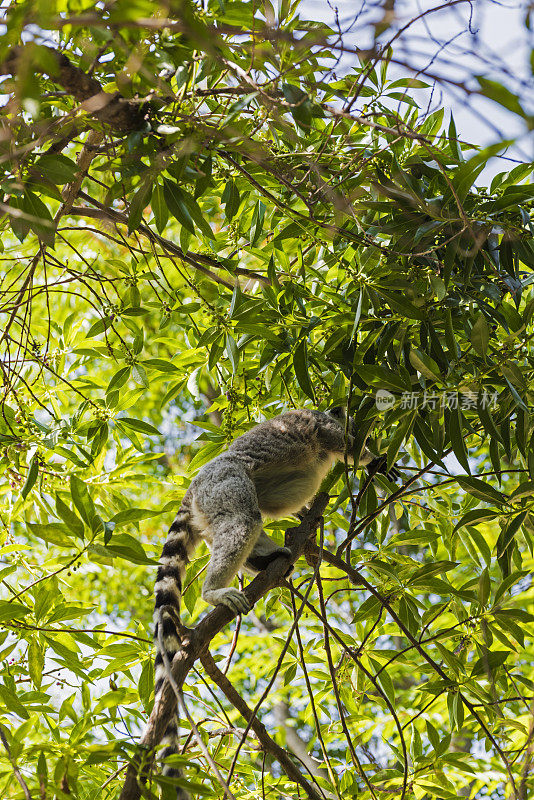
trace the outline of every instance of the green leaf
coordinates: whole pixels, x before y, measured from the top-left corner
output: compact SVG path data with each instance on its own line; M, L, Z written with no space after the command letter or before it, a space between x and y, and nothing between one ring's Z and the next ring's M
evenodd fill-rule
M174 373L179 371L179 367L175 365L172 361L164 359L155 358L153 359L147 359L143 361L143 365L152 369L165 373Z
M142 220L143 212L150 202L152 193L152 187L150 183L143 181L135 193L130 201L130 204L128 218L128 234L130 234L139 227Z
M86 524L91 527L92 521L95 514L95 509L94 504L89 494L86 484L75 475L72 475L70 479L70 489L73 502L80 515Z
M310 380L309 371L307 345L306 340L302 339L298 344L293 354L293 366L295 371L295 375L298 383L303 392L315 402L314 390Z
M200 207L194 198L189 194L184 191L183 194L183 200L187 207L191 217L198 228L199 228L203 235L210 239L214 239L215 237L210 226L203 216Z
M486 357L488 347L490 332L484 315L480 313L477 318L471 330L470 339L475 349L482 357Z
M426 319L426 314L423 309L418 308L400 294L385 290L380 287L374 287L377 293L384 298L392 310L409 319L424 320Z
M471 671L471 677L477 677L482 675L491 674L499 667L503 665L510 655L510 651L488 651L473 664Z
M440 381L441 379L439 367L433 359L425 353L419 350L410 349L409 359L412 365L419 372L427 378L433 381Z
M152 194L151 205L158 233L162 233L166 226L169 216L169 211L166 201L165 203L164 189L159 183L154 189Z
M395 690L393 682L391 678L388 674L386 670L382 670L380 674L377 679L378 684L392 705L394 706L395 702Z
M160 436L161 434L157 428L150 423L143 420L125 417L117 418L117 422L119 422L126 427L138 432L147 434Z
M519 484L519 485L510 496L510 502L515 502L520 499L524 497L530 497L534 496L534 481L530 480Z
M485 148L479 151L468 160L462 163L455 171L452 178L452 183L456 191L457 198L461 203L465 200L469 191L475 182L478 176L486 166L489 159L504 150L508 143L506 140ZM456 200L451 194L451 202L456 202Z
M254 247L258 241L262 233L265 214L266 207L262 201L258 200L255 205L251 223L251 246Z
M449 124L448 137L448 141L451 151L458 163L460 163L464 160L463 156L460 142L458 138L457 131L453 115L451 110L450 122Z
M35 163L33 169L55 184L62 185L69 183L73 180L78 170L76 163L64 155L55 153L57 154L43 154Z
M136 363L131 366L132 376L136 382L140 383L146 388L148 388L149 384L146 372L141 364Z
M423 545L435 542L439 536L438 532L426 530L417 530L412 532L408 531L393 535L388 543L388 547L400 547L404 545Z
M500 507L509 503L507 497L486 482L478 478L463 476L458 476L457 481L461 487L465 489L470 494L490 504L496 504ZM473 524L471 521L469 524Z
M297 123L306 130L310 128L312 119L312 106L307 94L297 86L287 83L283 83L282 89L285 99L290 105L290 112Z
M483 398L479 392L477 400L477 411L485 432L489 437L502 442L501 434L497 428L487 404L483 402Z
M470 472L470 467L468 459L468 455L463 436L462 425L463 417L460 408L450 410L446 409L445 418L446 430L450 438L454 453L459 462L469 474Z
M494 519L501 513L499 511L484 509L473 509L462 516L454 528L454 532L463 527L470 525L474 525L485 522L489 520Z
M478 584L478 593L480 602L482 606L486 605L490 595L491 584L489 572L487 566L482 572Z
M23 487L21 491L21 495L24 500L33 487L37 479L39 472L39 461L36 453L31 459L26 480Z
M188 208L183 199L183 193L176 183L167 179L164 179L163 193L165 202L167 207L170 212L178 221L182 225L193 234L195 234L195 226Z
M27 526L32 533L46 542L60 546L72 548L73 544L72 535L69 529L66 525L57 523L41 524L28 522Z
M36 639L32 639L28 649L28 662L29 674L34 684L38 689L41 685L42 677L44 666L44 651L42 647Z
M387 451L387 470L391 469L395 462L400 448L404 441L408 439L411 433L417 413L417 411L414 411L399 423L389 443Z
M432 286L434 292L438 300L441 301L445 298L447 294L447 290L444 281L438 276L434 274L430 274L430 282Z
M161 509L156 510L133 508L129 508L115 514L110 521L117 527L135 522L156 516L162 513Z
M30 229L45 243L53 246L55 237L55 226L51 215L47 207L37 195L27 189L24 194L23 205L24 210L30 218L28 220Z
M372 365L363 364L354 368L355 372L367 386L386 389L395 392L403 392L407 391L407 387L400 376L393 371L385 367L378 365Z
M14 686L11 692L7 687L0 684L0 695L4 708L9 709L11 713L15 714L23 719L29 719L29 713L19 699L16 693Z
M139 679L138 686L139 697L143 705L146 713L151 709L151 705L154 683L154 668L152 658L145 659Z
M499 558L503 556L503 555L510 546L515 536L521 527L527 515L528 511L523 511L516 515L504 529L499 536L496 545L497 557Z
M97 320L89 329L87 333L87 339L92 338L98 335L108 329L112 322L111 316L105 316L102 318Z
M32 611L30 609L18 602L9 602L5 600L0 600L0 622L8 622L17 619L21 620Z
M221 200L225 205L225 217L230 221L235 215L239 207L241 200L240 194L236 184L233 180L229 180L226 184Z
M78 537L82 539L84 538L84 524L74 512L66 505L58 494L56 496L56 510L58 515L73 533Z
M476 78L482 90L482 94L502 106L508 110L525 118L527 116L519 101L518 96L502 84L494 80L488 78L477 74Z
M129 562L139 564L157 564L158 561L148 557L145 552L140 542L128 534L123 533L119 534L114 534L104 549L108 553L113 557L118 557Z
M235 340L230 334L226 334L226 351L229 359L232 366L232 370L233 374L236 374L239 364L239 352Z
M28 234L30 229L29 222L24 217L24 198L14 195L9 198L9 205L10 225L13 232L21 244ZM22 214L18 214L17 212L23 212Z
M495 594L495 606L499 603L504 595L510 590L510 588L524 578L530 572L522 570L514 572L505 578L499 585Z
M208 187L212 185L213 181L212 182L213 160L211 155L209 152L201 165L197 165L197 169L202 173L195 184L195 191L194 193L195 199L203 195Z
M436 562L424 565L418 568L408 583L410 584L438 573L448 572L458 566L458 562L446 561L436 561Z
M108 386L106 390L106 394L113 390L121 388L127 381L130 375L131 369L128 365L118 370L113 376L110 380Z
M377 619L383 606L379 600L373 596L372 596L363 601L353 618L353 623L360 622L367 619L371 619L373 620Z
M525 386L523 376L519 377L517 368L512 364L499 364L499 370L503 376L512 396L519 407L528 414L530 412L527 404L519 394L514 385L514 384L518 385L522 388Z
M199 206L192 196L189 195L174 182L164 178L164 198L170 211L183 226L192 233L196 234L196 227L206 236L211 239L215 238L211 228L204 219Z

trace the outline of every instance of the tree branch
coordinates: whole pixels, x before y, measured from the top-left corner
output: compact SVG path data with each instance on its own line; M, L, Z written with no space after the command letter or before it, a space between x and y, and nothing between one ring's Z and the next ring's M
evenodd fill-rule
M292 551L291 557L282 556L277 558L246 587L244 593L252 606L272 589L282 584L290 566L303 554L308 540L314 533L330 497L324 493L320 493L304 516L300 524L286 532L286 543ZM208 647L211 641L235 616L227 607L219 605L193 629L186 631L182 637L181 647L174 657L172 664L172 671L176 685L181 689L189 671L195 662ZM140 743L143 753L145 765L152 757L152 752L161 740L168 724L176 709L176 699L174 691L169 681L165 680L159 698L152 711L144 734ZM141 771L141 758L137 757L129 764L124 785L119 800L140 800L144 769Z
M70 212L74 201L80 189L91 162L95 155L94 147L98 145L102 139L102 134L91 130L78 157L77 164L78 169L71 183L65 186L62 194L63 200L54 218L54 228L56 229L62 217ZM27 275L13 303L14 307L9 319L4 327L0 339L0 344L7 338L10 329L19 311L19 307L23 305L26 293L30 288L38 262L42 256L45 246L43 243L29 265ZM29 296L28 302L32 301Z
M285 750L272 739L263 724L254 714L252 710L223 673L217 666L210 652L206 650L199 656L206 673L221 690L230 702L247 722L251 721L251 727L265 751L271 754L280 764L289 778L293 780L302 787L313 800L322 800L321 796L295 765ZM317 774L322 775L316 764L312 762Z
M21 787L26 800L33 800L27 784L16 764L15 760L12 756L8 741L1 727L0 728L0 739L6 751L13 770L13 774Z
M328 774L318 765L318 761L309 753L305 741L301 738L296 729L287 722L292 718L288 704L282 700L274 706L273 710L275 719L279 727L283 729L285 740L288 747L305 766L312 775L328 780L329 778Z
M202 272L214 280L225 285L233 290L233 284L223 278L214 275L209 268L222 269L245 277L252 280L256 280L262 285L270 285L271 281L268 277L252 270L240 267L232 267L226 265L221 261L207 254L185 251L173 242L154 232L148 225L140 224L135 232L145 235L151 242L159 245L168 252L179 257L195 269ZM81 190L78 194L80 198L85 200L97 208L93 209L85 207L74 207L71 214L112 221L116 224L128 225L128 215L104 205Z
M68 57L49 47L40 46L37 52L33 43L11 48L7 57L0 65L0 74L16 75L28 68L40 73L48 75L51 80L75 98L90 115L118 130L126 132L141 129L146 126L148 114L146 106L141 105L136 101L127 100L119 92L109 93L105 91L99 81L80 68L72 64ZM45 59L32 59L32 53L47 51L49 64L44 63Z
M388 612L399 628L417 651L441 678L453 687L456 683L455 679L450 678L438 663L427 653L422 645L412 634L392 607L387 597L380 592L362 575L360 571L351 566L337 555L323 549L321 555L325 561L345 572L348 577L353 584L362 586L374 596ZM515 796L517 796L517 788L506 755L484 721L475 709L473 705L463 692L458 690L458 694L462 702L468 709L479 724L500 757L507 772Z

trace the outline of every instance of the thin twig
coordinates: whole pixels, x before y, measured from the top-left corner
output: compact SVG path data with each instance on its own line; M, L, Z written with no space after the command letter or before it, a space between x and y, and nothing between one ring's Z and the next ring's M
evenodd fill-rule
M1 726L0 727L0 739L7 753L9 760L11 763L14 775L22 789L26 800L33 800L27 784L19 770L13 757L6 737Z

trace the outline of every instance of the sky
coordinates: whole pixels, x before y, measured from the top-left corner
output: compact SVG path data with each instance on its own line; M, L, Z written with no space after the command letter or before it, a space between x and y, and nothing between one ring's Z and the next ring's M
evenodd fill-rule
M423 12L436 8L435 12L427 14L408 28L395 43L395 55L408 63L471 86L478 86L473 76L479 75L499 81L520 94L524 106L534 114L534 82L529 62L530 52L534 45L534 33L527 31L524 22L528 2L487 0L431 2L423 0L396 0L394 23L380 41L388 40L398 29ZM520 117L484 98L466 94L458 86L445 89L436 85L432 99L434 109L442 105L453 111L459 138L480 145L487 145L503 139L517 139L506 153L508 158L522 161L534 159L534 137ZM372 44L374 31L373 24L383 16L383 0L302 0L300 16L324 21L331 25L335 25L336 11L342 31L352 27L345 37L346 44L364 48ZM488 171L481 176L483 184L494 173L514 166L514 162L496 158ZM420 103L424 98L420 91L415 97ZM348 57L343 68L351 68Z

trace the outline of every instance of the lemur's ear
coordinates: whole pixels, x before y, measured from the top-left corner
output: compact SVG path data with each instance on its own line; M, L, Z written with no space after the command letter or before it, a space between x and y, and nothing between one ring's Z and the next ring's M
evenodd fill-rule
M330 418L331 417L341 423L344 423L346 415L345 408L344 406L332 406L326 409L326 412Z
M329 413L331 417L335 417L337 419L342 419L345 415L345 409L341 406L332 406L332 407L328 409L328 413Z
M335 406L328 409L328 414L336 419L341 420L345 418L345 408L342 406Z

